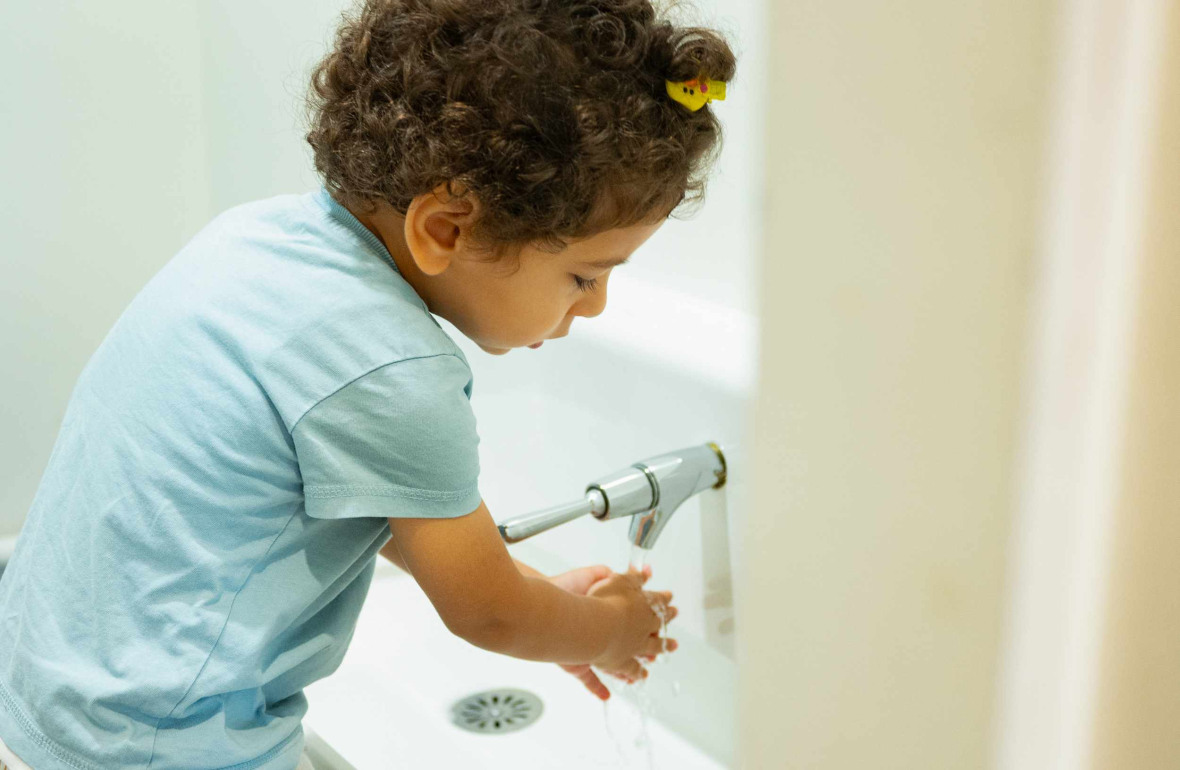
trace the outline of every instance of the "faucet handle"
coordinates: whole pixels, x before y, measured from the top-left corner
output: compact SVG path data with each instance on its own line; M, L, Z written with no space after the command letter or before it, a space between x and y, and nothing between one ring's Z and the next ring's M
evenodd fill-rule
M604 497L600 492L588 490L584 499L555 506L523 516L515 517L497 525L502 538L507 543L516 543L589 513L595 516L600 516L600 512L605 510L606 506Z

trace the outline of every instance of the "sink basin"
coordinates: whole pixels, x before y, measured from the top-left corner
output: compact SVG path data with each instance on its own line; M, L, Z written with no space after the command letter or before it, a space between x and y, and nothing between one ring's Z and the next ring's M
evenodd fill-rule
M636 746L643 724L637 705L621 693L627 686L618 679L603 678L613 695L605 704L555 664L523 660L488 652L450 634L413 578L381 560L347 654L337 672L305 689L310 705L304 720L308 749L319 770L477 767L486 770L533 768L674 768L678 770L720 770L724 767L660 723L657 714L646 718L646 745ZM534 724L511 732L495 734L466 732L452 722L452 704L473 693L500 688L522 689L540 698L544 711ZM654 664L648 686L662 673L660 664Z

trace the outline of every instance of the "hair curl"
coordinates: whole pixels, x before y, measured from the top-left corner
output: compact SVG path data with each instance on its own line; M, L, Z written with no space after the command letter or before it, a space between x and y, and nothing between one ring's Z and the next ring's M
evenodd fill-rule
M365 0L355 12L343 16L332 51L314 68L308 102L311 129L306 136L326 187L342 204L368 212L382 200L404 215L413 198L445 184L449 194L473 194L481 206L471 239L502 256L527 244L557 252L571 239L672 215L683 203L704 197L705 175L720 151L721 125L708 105L692 112L666 95L664 79L683 80L700 76L729 82L734 77L735 57L724 39L712 29L679 26L659 17L649 0Z

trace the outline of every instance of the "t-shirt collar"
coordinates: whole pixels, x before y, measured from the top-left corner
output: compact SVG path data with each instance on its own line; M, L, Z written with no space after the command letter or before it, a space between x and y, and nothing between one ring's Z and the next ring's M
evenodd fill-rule
M353 232L379 255L385 258L393 269L400 275L400 271L391 255L379 238L363 224L345 207L333 198L325 186L321 186L313 195L316 202L334 218Z

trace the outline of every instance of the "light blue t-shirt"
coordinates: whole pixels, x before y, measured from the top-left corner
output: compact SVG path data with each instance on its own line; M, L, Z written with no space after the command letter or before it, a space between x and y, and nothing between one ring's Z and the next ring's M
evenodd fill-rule
M391 538L387 517L456 517L480 506L476 423L469 403L473 379L465 357L402 277L381 242L323 189L301 195L283 195L234 207L207 224L136 296L86 365L71 396L55 446L0 588L0 738L35 770L295 769L303 744L304 687L336 670L351 639L379 549Z

